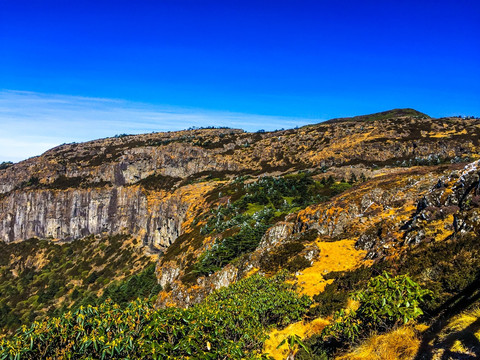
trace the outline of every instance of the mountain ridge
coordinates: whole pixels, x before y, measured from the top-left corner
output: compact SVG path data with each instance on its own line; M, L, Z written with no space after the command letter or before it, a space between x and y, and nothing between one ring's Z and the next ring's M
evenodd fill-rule
M369 121L382 120L394 118L407 117L416 117L426 119L432 118L428 115L411 108L399 108L371 114L340 118L336 118L325 121L325 123L335 123L353 121Z

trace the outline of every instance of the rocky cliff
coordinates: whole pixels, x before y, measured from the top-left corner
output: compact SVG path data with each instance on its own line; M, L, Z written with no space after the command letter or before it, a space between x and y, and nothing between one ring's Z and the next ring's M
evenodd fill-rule
M432 119L418 112L402 110L364 117L337 120L296 129L264 133L248 133L232 129L208 129L116 137L79 144L66 144L48 151L40 156L23 161L0 171L0 239L9 242L35 237L71 240L90 234L111 233L126 231L143 237L145 243L166 247L182 232L182 222L191 203L184 202L182 192L173 191L205 177L224 179L235 175L246 174L278 173L306 169L331 170L335 178L362 172L369 174L377 168L385 166L406 166L468 161L478 153L479 120L454 118ZM192 197L203 197L201 190Z
M123 233L134 234L140 237L146 245L160 249L168 247L181 233L182 225L187 213L193 210L201 199L203 191L202 186L189 185L173 192L165 191L150 193L139 186L114 186L102 188L56 190L52 189L40 189L25 191L13 191L0 202L0 209L2 216L0 223L0 232L3 241L9 242L36 237L56 239L68 241L84 237L91 234L110 234Z

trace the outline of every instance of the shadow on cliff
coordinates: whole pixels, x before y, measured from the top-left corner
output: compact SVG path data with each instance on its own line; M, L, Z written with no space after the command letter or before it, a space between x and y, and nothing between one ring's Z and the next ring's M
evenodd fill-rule
M414 360L433 360L436 350L441 349L445 349L440 358L435 358L440 360L461 359L477 359L480 354L480 341L473 335L480 330L480 319L478 319L464 329L447 335L443 340L439 341L438 338L440 334L446 327L452 318L458 315L474 303L480 300L480 275L478 275L474 281L466 288L437 309L432 315L436 319L423 335L423 339L416 356ZM463 348L467 349L475 355L469 355L451 350L457 342L461 343Z

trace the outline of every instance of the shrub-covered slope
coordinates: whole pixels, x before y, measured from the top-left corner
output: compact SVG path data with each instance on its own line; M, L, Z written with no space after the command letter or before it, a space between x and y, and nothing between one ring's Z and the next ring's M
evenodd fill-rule
M48 240L30 239L23 242L8 244L0 242L0 327L4 329L13 329L22 324L27 324L46 315L60 314L72 307L76 308L81 305L95 304L107 295L120 304L140 296L150 295L150 290L159 291L154 270L154 261L139 248L136 240L127 235L104 237L89 237L69 243L56 243ZM121 288L115 283L128 278ZM138 280L135 274L142 274Z
M282 276L269 279L256 275L229 287L213 293L201 303L188 309L172 308L155 310L151 302L138 300L129 304L124 310L108 301L97 307L83 306L73 312L69 311L59 317L33 323L30 327L24 326L15 336L0 338L0 358L8 358L37 359L41 358L74 359L126 358L135 359L178 359L182 358L207 359L245 358L254 359L263 358L261 351L267 330L273 326L284 326L301 318L310 305L310 299L294 292L292 286L285 283Z

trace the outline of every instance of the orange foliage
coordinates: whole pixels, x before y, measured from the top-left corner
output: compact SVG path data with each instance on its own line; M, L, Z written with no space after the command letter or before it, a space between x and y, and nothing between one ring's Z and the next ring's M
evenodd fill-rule
M421 342L421 340L414 328L410 326L404 326L383 335L372 335L366 342L347 354L336 358L336 360L413 360L417 352Z

